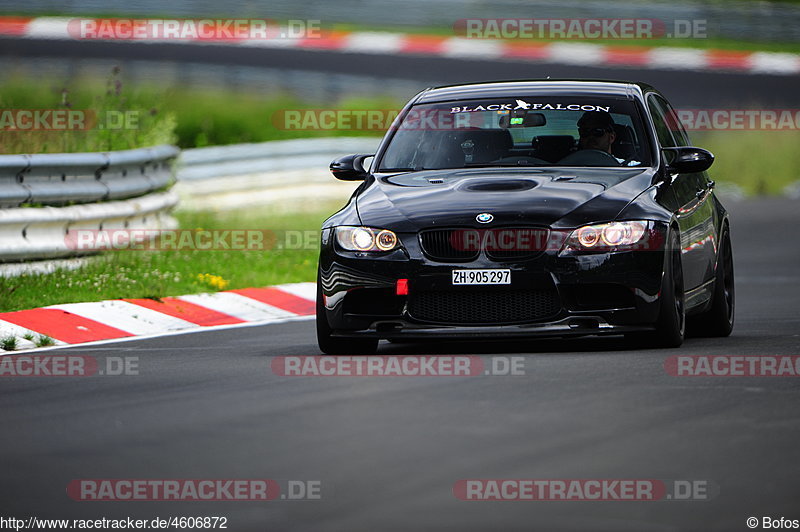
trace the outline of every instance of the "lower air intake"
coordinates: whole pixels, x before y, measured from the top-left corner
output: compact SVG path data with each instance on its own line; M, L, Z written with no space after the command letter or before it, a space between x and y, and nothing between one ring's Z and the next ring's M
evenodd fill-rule
M560 311L561 307L557 292L549 290L489 291L479 290L428 291L411 294L408 305L409 314L417 320L434 323L459 325L508 324L524 323L541 320L555 316Z

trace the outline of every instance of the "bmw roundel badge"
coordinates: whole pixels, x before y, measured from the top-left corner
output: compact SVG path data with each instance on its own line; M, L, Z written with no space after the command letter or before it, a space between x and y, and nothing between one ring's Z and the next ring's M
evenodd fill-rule
M490 223L494 218L492 214L488 213L481 213L476 216L476 218L477 222L482 223Z

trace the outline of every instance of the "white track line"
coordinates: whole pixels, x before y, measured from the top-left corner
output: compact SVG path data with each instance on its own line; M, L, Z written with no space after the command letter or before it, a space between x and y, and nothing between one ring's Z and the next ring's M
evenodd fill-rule
M162 313L124 301L116 300L106 300L108 301L65 304L51 306L45 308L59 309L136 335L145 335L197 327L196 324Z
M246 321L255 321L276 318L292 317L297 315L287 311L238 294L229 292L217 292L219 293L178 296L179 299L217 311Z
M341 49L345 51L380 54L393 54L399 52L402 47L404 39L404 35L398 34L371 32L357 32L349 35L345 38L345 44Z
M656 68L675 69L703 69L707 67L708 63L708 59L704 51L688 49L661 47L652 49L648 54L648 66Z
M454 37L446 40L442 43L441 51L441 55L445 57L464 58L489 59L500 58L504 52L504 45L499 42L488 41L477 39L470 39L458 37Z
M800 73L800 57L794 54L782 53L757 52L750 55L749 59L751 66L750 71L756 73L767 73L790 74Z
M596 65L603 64L606 59L606 51L605 47L592 44L582 43L553 43L547 48L548 52L548 60L552 62L567 64L584 65Z
M296 283L277 285L273 287L283 291L307 300L316 301L316 283L306 282L304 283Z
M74 40L69 33L69 23L73 18L57 17L39 17L30 21L26 28L25 37L32 38L55 39L65 39Z

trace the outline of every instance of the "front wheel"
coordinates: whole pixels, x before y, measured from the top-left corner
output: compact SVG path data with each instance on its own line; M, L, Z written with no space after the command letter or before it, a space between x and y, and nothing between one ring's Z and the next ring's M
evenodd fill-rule
M667 260L665 260L665 270L662 282L659 317L656 323L655 338L655 344L660 347L678 347L683 343L686 325L684 284L682 265L680 239L677 232L671 230L667 251Z
M690 321L691 332L698 336L713 337L725 337L730 335L733 329L735 308L735 291L733 261L732 249L729 231L727 227L723 231L720 243L711 308Z
M316 330L319 349L324 353L330 355L368 355L375 354L378 343L378 339L368 338L344 338L332 336L333 331L328 322L324 305L321 288L318 279L317 286L316 311Z

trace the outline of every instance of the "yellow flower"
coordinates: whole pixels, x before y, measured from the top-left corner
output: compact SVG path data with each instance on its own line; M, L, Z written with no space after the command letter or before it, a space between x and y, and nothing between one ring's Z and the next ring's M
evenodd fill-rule
M197 278L200 282L209 286L217 290L221 290L225 289L229 285L229 281L217 275L210 274L204 273L206 274L198 274Z

